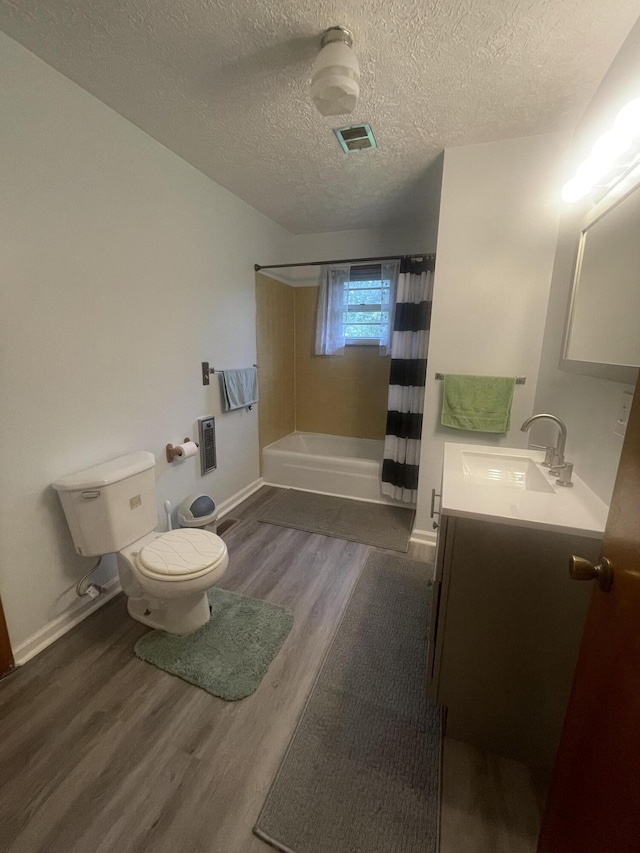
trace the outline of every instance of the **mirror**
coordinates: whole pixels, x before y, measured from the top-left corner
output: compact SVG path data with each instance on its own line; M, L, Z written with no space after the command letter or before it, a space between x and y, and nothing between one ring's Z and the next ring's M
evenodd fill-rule
M637 166L600 201L589 214L581 231L574 273L572 297L565 336L564 359L585 363L634 367L640 366L640 166Z

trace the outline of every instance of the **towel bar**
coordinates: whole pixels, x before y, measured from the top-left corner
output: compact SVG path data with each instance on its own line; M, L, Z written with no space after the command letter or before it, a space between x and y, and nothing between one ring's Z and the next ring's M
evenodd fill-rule
M218 373L222 373L224 371L218 370L217 370L214 368L209 368L209 373L212 374ZM257 364L253 364L252 366L257 369L259 369L259 367Z
M223 372L214 368L210 367L208 362L201 362L202 370L202 385L209 385L210 381L209 379L210 375ZM256 364L251 365L258 370L259 366Z
M515 385L522 385L526 384L526 377L519 376L515 378ZM446 374L437 372L435 374L435 379L439 381L444 380Z

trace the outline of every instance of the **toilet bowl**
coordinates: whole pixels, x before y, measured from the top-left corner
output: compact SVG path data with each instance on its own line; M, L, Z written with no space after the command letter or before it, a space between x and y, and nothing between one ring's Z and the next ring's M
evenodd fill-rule
M224 541L216 535L200 529L182 529L162 533L154 532L132 543L117 554L117 563L121 585L128 598L127 609L131 616L149 626L177 634L186 634L198 629L209 620L209 605L206 591L222 577L228 565L228 553Z
M60 497L77 553L83 556L97 556L116 552L120 582L128 601L128 612L133 618L150 626L176 634L186 634L196 630L208 622L210 613L206 591L220 579L228 565L228 553L224 541L215 534L196 528L179 529L162 533L155 530L158 522L154 474L155 458L150 452L137 452L62 478L53 484Z

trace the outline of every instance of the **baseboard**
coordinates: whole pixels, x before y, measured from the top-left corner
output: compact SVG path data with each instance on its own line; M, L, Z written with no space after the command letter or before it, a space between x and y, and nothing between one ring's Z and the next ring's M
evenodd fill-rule
M97 599L91 599L87 596L77 600L64 612L17 646L13 651L16 666L21 666L50 645L118 594L121 590L119 578L116 576L104 585L105 592Z
M410 541L411 542L419 544L426 544L435 547L437 540L437 535L435 531L429 531L418 529L414 529L411 534Z
M85 597L74 602L68 609L17 646L13 651L14 659L16 666L21 666L50 645L119 593L122 589L117 575L104 585L105 592L96 600ZM262 477L242 489L218 505L219 517L224 516L248 497L264 485Z
M225 517L229 512L265 485L263 478L259 478L241 489L229 498L223 501L217 505L219 518Z
M116 575L105 586L105 592L97 599L93 600L85 598L78 600L65 612L57 617L17 646L13 651L16 666L21 666L50 645L106 603L121 591L119 579ZM223 517L266 484L263 479L259 478L246 486L218 505L219 518ZM432 544L435 545L435 535L427 532L414 530L410 541Z

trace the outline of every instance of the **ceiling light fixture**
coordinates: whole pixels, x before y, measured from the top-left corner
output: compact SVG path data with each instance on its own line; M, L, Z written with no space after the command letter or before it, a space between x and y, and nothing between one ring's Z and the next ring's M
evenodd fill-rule
M597 185L605 185L613 179L615 172L619 172L621 166L628 168L637 158L640 153L640 98L636 98L625 105L617 114L613 127L601 135L594 144L590 155L578 168L575 175L562 187L561 196L565 202L573 203L583 198ZM628 163L621 163L621 158L627 154Z
M333 26L324 31L321 38L321 48L314 62L310 88L311 99L318 110L323 116L329 116L347 114L353 111L358 100L360 75L358 60L353 48L353 37L349 30L340 26Z

